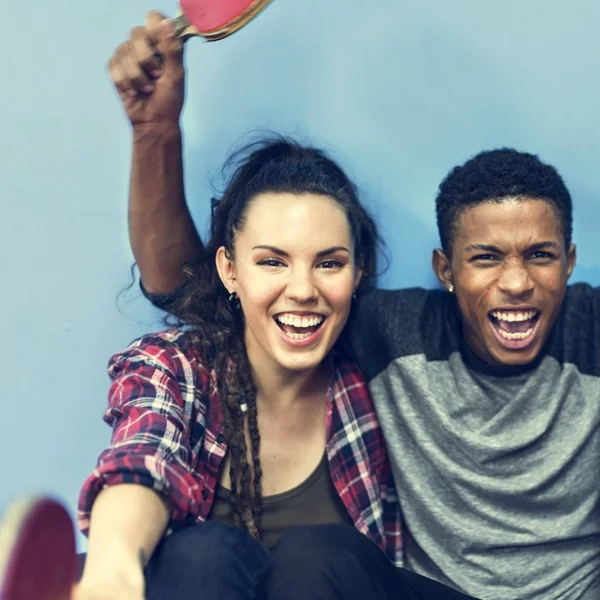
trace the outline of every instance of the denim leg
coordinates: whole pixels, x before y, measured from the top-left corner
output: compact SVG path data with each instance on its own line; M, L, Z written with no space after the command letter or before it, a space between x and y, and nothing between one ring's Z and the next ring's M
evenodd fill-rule
M267 564L259 584L259 598L266 600L454 600L468 598L458 592L429 579L396 567L375 544L353 527L335 524L296 527L287 531L273 548L271 561Z
M271 556L265 547L243 530L229 525L211 521L190 526L163 539L146 567L146 600L213 600L217 599L238 600L254 600L257 578Z

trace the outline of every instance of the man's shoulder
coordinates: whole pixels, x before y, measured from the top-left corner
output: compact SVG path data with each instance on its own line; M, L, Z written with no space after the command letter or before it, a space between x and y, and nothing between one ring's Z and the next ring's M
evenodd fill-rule
M356 314L358 318L378 319L383 327L393 324L393 328L403 332L422 325L423 319L430 320L445 315L454 308L455 302L453 295L443 290L419 288L410 288L390 290L382 289L375 289L366 293L357 301Z
M458 345L456 322L456 302L453 295L443 290L431 290L420 288L409 288L397 290L376 289L366 294L358 300L350 327L352 349L357 360L369 379L388 365L391 361L413 355L424 355L429 359L438 360L447 356Z
M600 302L600 287L595 287L589 283L579 282L567 286L566 297L566 301L573 303L587 303L591 306L589 303L596 303Z
M562 317L564 321L565 334L573 333L576 330L583 329L591 332L595 331L596 333L600 331L600 288L594 287L586 283L577 283L568 286L566 291L565 298L562 310Z
M422 302L431 294L435 294L438 290L430 290L418 287L411 287L413 288L393 289L376 288L368 291L359 297L359 302L368 304L394 308L401 306L414 304L416 302Z
M396 289L392 290L377 288L362 295L357 302L356 311L359 317L365 316L397 320L399 326L405 325L410 326L410 322L415 323L415 319L419 320L425 312L437 309L443 309L451 304L453 299L451 294L442 290L413 287L414 288Z
M577 283L568 286L560 316L555 330L549 352L560 362L573 364L583 373L600 377L600 288L586 283Z

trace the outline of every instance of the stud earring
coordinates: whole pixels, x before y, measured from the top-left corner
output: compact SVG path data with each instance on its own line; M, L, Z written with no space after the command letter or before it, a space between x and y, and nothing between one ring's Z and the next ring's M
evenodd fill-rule
M454 293L454 287L451 283L448 288L448 292L450 293Z

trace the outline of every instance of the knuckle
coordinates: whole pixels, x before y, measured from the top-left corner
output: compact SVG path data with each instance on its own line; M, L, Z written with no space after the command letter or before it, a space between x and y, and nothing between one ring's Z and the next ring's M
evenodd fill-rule
M157 58L154 52L146 46L142 46L136 50L136 54L138 58L139 63L144 67L152 66L157 62Z
M130 39L136 39L144 35L144 28L140 26L136 26L131 28L130 33Z
M113 63L109 63L108 68L108 72L111 79L116 86L120 85L123 79L120 69L118 69L117 65Z

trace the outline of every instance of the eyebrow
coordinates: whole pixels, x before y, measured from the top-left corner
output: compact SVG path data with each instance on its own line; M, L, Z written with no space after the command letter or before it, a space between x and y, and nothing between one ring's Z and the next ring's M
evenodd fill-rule
M258 245L252 248L254 250L266 250L283 257L289 257L289 254L283 250L273 246L267 245ZM317 257L321 257L333 254L337 252L344 252L350 254L349 249L343 246L335 246L321 251L317 253Z
M558 243L551 241L544 241L533 244L525 249L526 252L548 249L560 250L560 246ZM502 250L496 246L484 244L472 244L464 248L465 252L474 251L479 251L492 252L502 254Z

